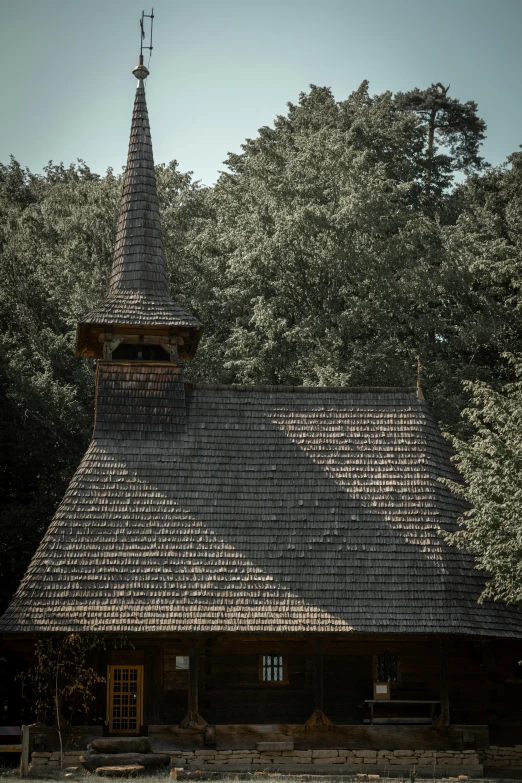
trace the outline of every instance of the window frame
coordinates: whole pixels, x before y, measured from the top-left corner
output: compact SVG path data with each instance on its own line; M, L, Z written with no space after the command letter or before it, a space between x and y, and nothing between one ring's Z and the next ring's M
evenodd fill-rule
M288 675L288 662L286 653L277 651L273 651L269 652L264 652L259 654L259 658L258 679L260 684L269 687L275 687L287 685L289 684ZM282 660L283 676L283 680L264 680L264 658L267 656L279 656Z
M126 735L139 734L143 725L143 664L127 663L117 663L115 664L108 664L107 669L107 721L109 734L115 734ZM136 729L128 729L114 728L113 723L114 719L112 711L114 692L114 671L118 669L137 669L137 700Z

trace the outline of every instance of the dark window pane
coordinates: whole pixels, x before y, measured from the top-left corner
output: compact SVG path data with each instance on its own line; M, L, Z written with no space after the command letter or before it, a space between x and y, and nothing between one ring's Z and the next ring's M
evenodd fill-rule
M397 682L398 677L397 672L398 672L397 665L397 656L391 653L384 653L377 656L377 682Z

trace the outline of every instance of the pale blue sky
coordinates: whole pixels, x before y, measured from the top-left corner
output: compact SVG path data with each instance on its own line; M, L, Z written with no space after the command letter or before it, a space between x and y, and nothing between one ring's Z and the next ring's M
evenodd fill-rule
M155 0L154 50L147 90L156 163L177 158L181 171L192 170L206 185L214 182L229 150L237 151L246 137L254 136L261 125L269 124L312 83L330 86L337 99L343 99L366 78L373 93L426 87L433 82L451 83L450 94L462 100L476 100L489 131L483 154L496 165L522 144L522 0ZM0 135L0 161L7 162L10 152L33 170L40 170L49 159L69 163L81 157L98 173L111 166L118 170L124 166L135 82L130 72L136 63L139 43L138 21L144 0L0 0L2 28L1 69L4 81Z

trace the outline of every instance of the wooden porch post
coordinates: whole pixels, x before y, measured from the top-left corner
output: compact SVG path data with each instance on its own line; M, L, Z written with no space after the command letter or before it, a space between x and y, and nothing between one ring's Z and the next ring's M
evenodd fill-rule
M316 644L316 651L314 660L315 668L315 702L316 710L320 710L322 712L324 709L324 661L322 640L318 640Z
M188 700L188 713L191 714L199 712L199 653L195 647L192 647L189 656L189 677Z
M27 777L30 757L30 726L26 725L22 725L22 748L20 762L20 777Z
M181 725L184 727L205 726L206 722L199 714L199 666L201 649L205 642L205 637L195 637L197 638L188 639L186 643L188 647L189 655L189 668L188 691L187 695L188 701L188 709L187 714Z
M441 712L441 719L442 725L446 726L450 724L449 686L448 675L448 645L447 641L441 641L439 650L440 660L440 690Z
M332 726L333 724L324 713L324 668L323 645L323 639L315 639L311 638L310 643L314 651L314 680L315 702L315 710L311 717L306 721L305 726L315 726L319 725Z

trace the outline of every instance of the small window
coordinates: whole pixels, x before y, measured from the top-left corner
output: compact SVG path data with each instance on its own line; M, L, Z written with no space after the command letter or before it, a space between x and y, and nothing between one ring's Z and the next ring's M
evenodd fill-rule
M285 662L284 656L278 653L270 653L261 656L261 681L266 682L281 683L286 681Z
M176 670L188 670L189 668L189 656L180 656L176 655L175 662L175 666Z
M387 652L376 656L376 682L384 683L387 682L398 682L398 670L397 655Z
M108 671L109 732L123 733L139 733L142 721L142 666L110 665Z

